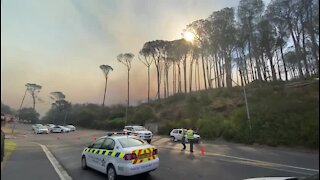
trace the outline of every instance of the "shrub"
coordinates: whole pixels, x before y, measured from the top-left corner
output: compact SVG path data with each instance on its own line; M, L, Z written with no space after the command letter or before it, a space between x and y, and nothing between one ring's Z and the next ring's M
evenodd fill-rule
M146 107L142 107L142 108L137 110L134 114L132 122L135 124L144 125L146 121L150 120L154 120L155 118L155 114L153 108L152 108L149 106L144 106Z
M209 139L214 139L221 136L222 135L225 128L224 127L224 119L222 115L218 114L212 114L208 116L206 116L198 120L197 125L197 131L200 133L201 137Z

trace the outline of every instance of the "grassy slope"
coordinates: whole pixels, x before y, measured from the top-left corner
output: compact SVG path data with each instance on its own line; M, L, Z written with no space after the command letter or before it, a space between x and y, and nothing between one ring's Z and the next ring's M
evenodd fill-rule
M141 105L133 109L136 115L139 112L138 118L133 117L133 122L139 119L143 119L143 113L149 114L147 119L151 119L158 122L159 126L159 132L167 135L172 128L191 127L195 129L205 138L209 139L222 138L233 141L247 143L258 143L272 145L303 146L307 147L318 148L319 144L319 82L310 85L288 88L281 83L277 83L260 85L251 84L247 89L248 98L252 127L252 131L250 132L247 118L242 89L238 87L230 89L216 89L188 94L182 94L173 96L163 100L154 102L149 105ZM150 112L154 112L153 118L151 118Z
M3 168L7 159L9 158L12 153L16 148L17 144L16 146L16 143L11 140L5 139L4 146L5 146L4 153L4 159L1 163L1 168Z

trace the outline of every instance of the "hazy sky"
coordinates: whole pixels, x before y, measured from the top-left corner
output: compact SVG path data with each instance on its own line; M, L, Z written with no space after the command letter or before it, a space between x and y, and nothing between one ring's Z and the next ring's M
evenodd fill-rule
M207 18L212 12L227 7L236 7L240 0L2 0L1 5L1 101L17 109L24 93L26 83L37 83L43 87L39 95L45 102L38 102L36 109L42 114L47 111L51 103L49 93L55 91L61 91L65 93L66 99L74 103L102 103L104 87L104 76L98 65L105 64L111 65L114 69L109 76L107 100L106 105L125 103L126 97L126 70L124 66L116 61L116 57L119 53L130 52L137 54L145 42L158 39L171 40L181 38L181 33L185 26L195 20ZM146 69L136 58L132 64L131 81L131 103L146 99L147 85ZM29 94L25 99L24 107L31 107L33 103ZM155 82L150 95L155 97L156 93Z

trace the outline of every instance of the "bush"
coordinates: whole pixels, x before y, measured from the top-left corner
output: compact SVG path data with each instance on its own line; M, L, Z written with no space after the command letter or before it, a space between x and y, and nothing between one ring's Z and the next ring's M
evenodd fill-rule
M109 130L123 130L123 129L125 125L125 120L126 122L125 118L117 118L109 121L108 122L106 125L107 126L106 129Z
M245 143L252 143L252 140L250 134L250 130L246 113L246 111L245 107L240 107L236 109L235 109L229 118L225 120L224 127L223 137L228 140Z
M202 118L197 122L197 126L196 130L200 133L201 137L209 139L214 139L218 137L221 137L224 131L225 127L224 123L224 119L222 115L218 114L212 114L210 115Z
M165 122L161 122L159 125L159 129L158 127L159 132L158 133L162 135L169 135L169 133L170 133L172 129L176 128L180 128L179 127L178 123L171 121L163 121Z
M154 120L156 116L155 115L153 108L152 108L149 106L144 106L146 107L142 107L142 108L137 110L134 114L132 121L135 124L144 125L146 121Z

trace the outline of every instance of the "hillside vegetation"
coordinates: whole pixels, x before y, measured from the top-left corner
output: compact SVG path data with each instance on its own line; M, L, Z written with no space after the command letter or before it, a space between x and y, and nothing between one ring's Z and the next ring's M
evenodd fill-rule
M191 94L179 94L160 101L154 102L149 105L142 105L135 108L135 117L139 114L139 118L134 118L133 121L155 120L159 125L159 133L167 135L174 128L190 127L198 131L203 138L209 139L222 138L227 140L245 143L260 143L275 146L279 145L294 146L302 146L318 148L319 144L319 84L317 83L304 86L293 87L289 88L280 83L257 85L252 84L247 88L247 92L250 116L252 127L250 134L249 123L247 116L242 88L238 87L230 89L217 89L199 92ZM150 113L154 114L151 117Z
M314 82L307 85L296 85L289 87L283 83L277 82L270 83L252 83L246 86L252 129L251 133L249 125L243 93L243 89L239 87L215 89L185 94L183 93L174 95L167 98L129 108L127 124L136 124L143 125L147 123L153 123L158 125L159 134L168 135L173 128L192 128L199 132L203 138L212 140L218 138L236 142L265 144L275 146L279 145L292 146L301 146L314 148L318 148L319 144L319 82ZM42 121L58 124L63 124L65 118L67 124L72 123L76 125L88 128L111 130L121 130L125 124L126 107L122 105L117 105L103 108L99 105L93 104L76 104L71 107L66 117L65 111L60 112L52 107Z

